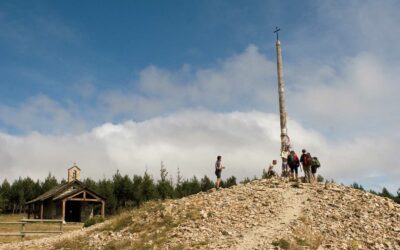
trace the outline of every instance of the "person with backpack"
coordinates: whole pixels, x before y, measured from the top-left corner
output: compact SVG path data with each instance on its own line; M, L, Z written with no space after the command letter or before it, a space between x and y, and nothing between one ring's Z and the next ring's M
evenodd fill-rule
M311 170L312 176L314 183L317 180L316 177L317 170L321 165L317 157L312 157L312 161Z
M312 157L310 153L306 153L304 156L303 161L303 169L305 176L305 182L310 183L311 183L312 178L311 173Z
M289 155L288 158L288 164L290 168L290 177L293 181L295 175L295 179L298 180L298 168L300 164L299 158L298 157L296 153L292 150Z
M217 180L215 185L216 189L219 189L220 187L221 177L221 173L224 168L225 170L225 168L222 164L222 158L221 156L217 156L217 160L215 164L215 173L217 177Z

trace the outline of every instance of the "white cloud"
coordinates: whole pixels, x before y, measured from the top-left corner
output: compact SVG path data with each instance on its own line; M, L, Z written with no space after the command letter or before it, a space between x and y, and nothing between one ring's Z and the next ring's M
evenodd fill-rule
M136 89L129 92L114 91L101 95L100 100L109 116L124 114L130 114L140 118L146 118L186 108L193 108L200 107L213 110L249 110L259 107L265 107L265 110L273 111L272 104L276 97L276 78L275 74L276 68L274 62L264 57L254 45L249 45L244 52L218 62L215 68L192 70L187 64L177 71L170 71L154 66L150 66L140 71Z
M279 157L279 121L276 115L257 112L212 113L203 111L188 111L161 118L156 118L137 123L132 121L121 124L105 124L87 133L74 136L48 136L36 133L24 136L0 135L0 164L2 173L10 178L25 176L43 179L50 170L60 178L65 178L66 170L75 160L83 170L83 176L94 178L110 177L118 169L124 174L142 174L146 169L157 178L161 160L165 163L172 176L176 178L176 168L180 168L183 175L187 177L194 175L200 177L204 175L213 176L213 166L216 155L221 154L227 168L223 176L234 175L239 178L259 176L268 162ZM361 138L333 143L314 131L304 129L297 121L290 120L293 145L298 152L304 147L319 157L322 163L321 174L341 181L350 178L357 180L386 175L390 178L386 185L393 185L400 176L400 170L392 166L392 159L382 155L395 155L395 150L400 146L397 139Z
M399 70L397 65L390 65L369 54L364 53L356 57L344 60L337 72L331 68L320 69L315 65L308 65L299 69L311 72L312 68L316 68L316 74L309 77L307 74L297 78L297 74L301 75L301 72L292 68L290 79L296 82L296 88L288 91L288 105L291 112L298 119L302 122L307 122L316 128L326 126L335 126L339 133L344 130L348 133L356 133L360 131L376 130L379 129L384 130L392 126L395 121L394 117L398 117L399 113L397 108L398 104L398 95L400 88L397 83L398 74ZM308 70L304 68L308 66Z
M34 130L46 132L50 130L55 133L65 133L65 131L82 131L86 124L81 120L76 119L73 111L70 111L57 102L44 95L39 95L29 98L26 102L21 104L16 107L4 106L0 106L0 121L6 124L25 132Z

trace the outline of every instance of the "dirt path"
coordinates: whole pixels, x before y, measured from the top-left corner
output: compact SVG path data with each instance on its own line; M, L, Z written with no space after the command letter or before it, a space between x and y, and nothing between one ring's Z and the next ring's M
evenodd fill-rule
M300 215L302 209L306 206L306 201L308 196L305 190L299 189L285 189L282 193L283 203L280 211L267 225L260 227L253 228L251 231L247 232L241 240L233 249L268 249L271 245L272 241L281 235L287 230L289 230L289 226L291 222L297 219Z

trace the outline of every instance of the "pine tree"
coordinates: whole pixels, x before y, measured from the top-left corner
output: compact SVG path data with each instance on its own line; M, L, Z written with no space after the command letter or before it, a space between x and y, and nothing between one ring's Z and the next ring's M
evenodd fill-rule
M3 193L0 192L0 213L4 213L5 201L6 203L4 196L3 198Z
M107 179L103 179L103 180L98 181L97 186L97 192L101 195L106 199L106 214L111 214L115 213L117 205L117 203L116 199L114 195L113 183L111 180Z
M11 187L10 183L5 179L2 184L0 188L0 193L2 197L2 202L0 205L0 210L3 212L8 212L10 211L10 207L9 205L10 203Z
M44 193L50 190L58 185L60 185L59 184L56 178L50 173L49 173L44 182L42 183L41 188L41 193Z
M117 169L117 173L113 176L114 190L114 194L117 201L117 208L124 207L129 206L127 205L132 205L133 201L132 186L132 182L130 178L127 175L123 176L120 174L118 170Z
M393 196L384 186L381 193L379 193L380 196L385 197L392 199L393 199Z
M244 184L249 183L251 180L247 177L246 177L239 183Z
M35 182L29 177L27 177L23 179L21 184L23 189L24 197L25 201L24 204L22 204L20 205L25 206L25 202L32 200L38 196L39 194L40 196L40 185L39 181Z
M182 182L183 181L180 171L179 167L178 166L177 173L177 181L175 189L175 196L176 198L180 198L184 196L185 195L184 192Z
M168 198L172 198L174 195L174 190L173 186L171 182L168 178L168 173L163 163L164 162L161 162L160 175L160 179L157 184L157 191L161 199L164 200Z
M400 204L400 187L397 191L397 197L395 197L394 201L395 199L395 203L396 202Z
M210 179L208 176L204 175L204 176L200 181L201 192L202 190L203 192L213 188L215 185Z
M11 186L10 198L10 202L12 205L12 213L14 214L17 212L21 212L22 204L26 203L25 202L24 194L23 190L22 179L21 176L19 179L15 180Z
M155 187L153 179L146 171L143 177L143 180L141 184L141 197L143 197L143 200L146 201L151 200L157 198L157 194L156 187Z
M196 176L193 176L190 180L186 180L182 183L182 187L184 196L187 196L193 194L199 193L201 190L200 182L198 180Z
M228 178L225 182L223 187L225 188L229 188L229 187L237 185L236 181L236 177L234 176L232 176Z
M87 178L83 180L83 184L88 188L96 191L97 189L97 185L95 181L89 178Z
M138 175L134 175L133 178L133 187L132 185L133 198L134 206L139 207L143 201L144 199L144 197L142 195L142 187L143 177Z
M355 182L349 186L355 189L358 189L364 191L365 191L365 190L362 185L360 185L356 182Z

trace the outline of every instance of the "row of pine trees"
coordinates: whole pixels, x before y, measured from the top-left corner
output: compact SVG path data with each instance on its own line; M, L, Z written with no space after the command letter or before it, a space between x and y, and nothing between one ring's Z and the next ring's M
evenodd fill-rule
M163 164L162 163L160 171L160 178L156 180L146 172L142 175L135 175L131 177L127 175L123 175L118 171L109 179L105 178L97 181L87 178L82 181L86 186L93 190L106 199L106 212L108 215L113 214L119 210L130 207L139 207L143 202L156 199L179 198L198 193L202 191L206 191L214 187L214 182L206 175L200 179L195 176L189 179L182 179L179 170L175 184L172 180ZM0 188L0 213L21 213L25 212L25 203L48 191L56 186L66 182L64 179L60 183L53 175L49 174L44 181L33 180L29 177L16 179L11 185L5 178ZM368 191L377 195L390 198L400 204L400 188L397 193L397 196L392 194L384 187L382 192ZM237 178L232 176L221 182L222 187L230 187L236 185ZM351 187L358 189L365 190L362 186L354 182ZM242 183L250 182L250 178L245 178ZM319 176L319 181L323 181L323 177ZM266 178L266 173L264 172L262 178Z
M369 190L368 192L373 193L371 194L379 195L379 196L388 198L394 200L395 202L400 204L400 187L397 191L397 195L390 193L386 187L383 187L383 188L381 192L377 192L373 190ZM350 187L364 191L367 191L363 186L359 184L356 182L354 182L354 183L350 185Z
M97 181L87 178L81 181L89 188L93 190L106 199L106 214L110 215L121 209L129 207L138 207L145 201L157 199L180 198L186 196L208 190L214 187L214 183L207 175L200 179L195 176L189 179L183 179L178 171L178 175L175 184L169 176L166 168L162 165L160 171L160 178L156 180L146 172L142 175L135 175L131 177L127 175L123 175L118 171L109 179L105 178ZM0 213L24 213L26 208L25 203L57 186L66 182L64 179L60 183L53 174L49 174L44 181L33 180L29 177L16 179L11 185L5 178L0 188ZM222 187L228 187L236 185L236 177L233 176L221 182Z

